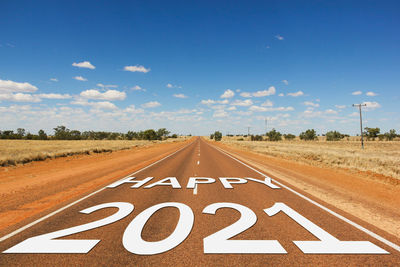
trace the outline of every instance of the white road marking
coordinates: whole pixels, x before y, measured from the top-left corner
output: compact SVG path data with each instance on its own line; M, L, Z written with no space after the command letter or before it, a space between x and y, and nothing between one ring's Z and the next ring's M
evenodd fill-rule
M281 183L273 179L270 179L275 183L304 199L320 208L334 216L351 225L370 236L380 241L390 247L400 252L400 246L394 243L393 243L386 239L371 231L356 223L337 213L309 198L300 193ZM245 163L236 158L232 156L227 152L224 151L224 150L208 144L215 149L235 160L243 165L260 174L266 177L270 178L269 176L259 171Z
M108 185L94 192L90 193L90 194L75 201L61 208L30 223L0 238L0 242L1 242L27 229L35 225L40 222L45 220L62 211L88 198L102 191L107 188ZM125 179L142 171L170 157L189 146L189 145L193 144L193 142L176 151L157 161L137 171L126 176L119 180L118 181Z
M197 195L197 184L195 184L195 186L193 190L193 194L196 195Z
M200 163L200 161L197 161L197 165L201 164Z

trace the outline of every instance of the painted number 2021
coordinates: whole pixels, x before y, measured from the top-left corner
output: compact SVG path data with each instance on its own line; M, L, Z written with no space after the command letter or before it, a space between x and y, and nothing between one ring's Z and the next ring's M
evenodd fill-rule
M167 202L158 204L148 208L135 217L127 227L123 235L122 242L125 249L134 254L141 255L153 255L169 251L183 242L191 232L194 221L194 215L192 209L185 204L174 202ZM105 218L85 224L29 238L3 252L4 253L88 253L101 240L70 240L56 239L107 225L120 220L129 215L135 209L131 203L121 202L99 204L79 212L86 214L105 208L118 208L117 212ZM237 210L241 216L238 221L203 239L204 253L211 254L255 253L262 254L283 254L287 253L278 240L228 240L233 237L252 227L257 221L257 215L250 209L240 204L223 202L211 204L204 208L203 213L214 215L218 209L229 208ZM368 241L341 241L336 238L318 226L283 203L277 203L263 211L270 217L280 212L284 213L320 240L318 241L292 241L304 254L388 254L388 252ZM174 231L166 238L162 240L149 242L142 239L141 234L144 227L151 216L159 210L168 207L177 208L180 213L179 220Z

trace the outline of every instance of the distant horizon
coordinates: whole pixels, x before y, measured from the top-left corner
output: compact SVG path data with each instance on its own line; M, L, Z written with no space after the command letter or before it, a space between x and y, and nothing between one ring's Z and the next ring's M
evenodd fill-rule
M35 135L40 128L51 134L54 128L62 124L72 130L122 132L166 128L172 133L197 136L207 136L217 130L225 134L247 134L247 126L252 134L264 134L274 128L280 132L298 135L308 129L314 129L321 135L333 130L354 136L360 133L358 109L351 104L368 104L363 110L363 127L380 128L382 134L392 129L400 133L400 18L400 1L337 1L333 2L269 1L240 2L220 1L183 2L173 1L128 2L72 1L2 1L0 50L0 131L23 128Z

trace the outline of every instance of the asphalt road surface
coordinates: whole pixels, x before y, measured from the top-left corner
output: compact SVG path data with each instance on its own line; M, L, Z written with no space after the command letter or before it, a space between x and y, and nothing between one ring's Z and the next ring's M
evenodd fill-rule
M288 189L278 177L271 180L255 169L236 160L200 138L196 138L193 142L158 162L120 180L74 204L66 207L18 232L0 239L0 266L115 266L119 265L144 266L305 266L400 266L400 252L395 240L389 238L368 224L317 200L306 199L304 191Z

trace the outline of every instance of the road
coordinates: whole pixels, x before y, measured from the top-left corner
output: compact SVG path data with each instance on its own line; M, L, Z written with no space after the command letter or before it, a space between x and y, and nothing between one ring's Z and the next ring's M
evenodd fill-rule
M236 160L200 138L195 138L193 142L165 158L83 199L7 238L0 239L0 266L115 266L119 265L142 266L256 266L264 265L279 266L397 266L400 262L400 253L396 245L378 235L374 237L374 232L368 232L368 225L359 225L340 217L341 211L333 208L328 209L304 197L302 191L286 189L284 182L276 178L271 181L255 169Z

